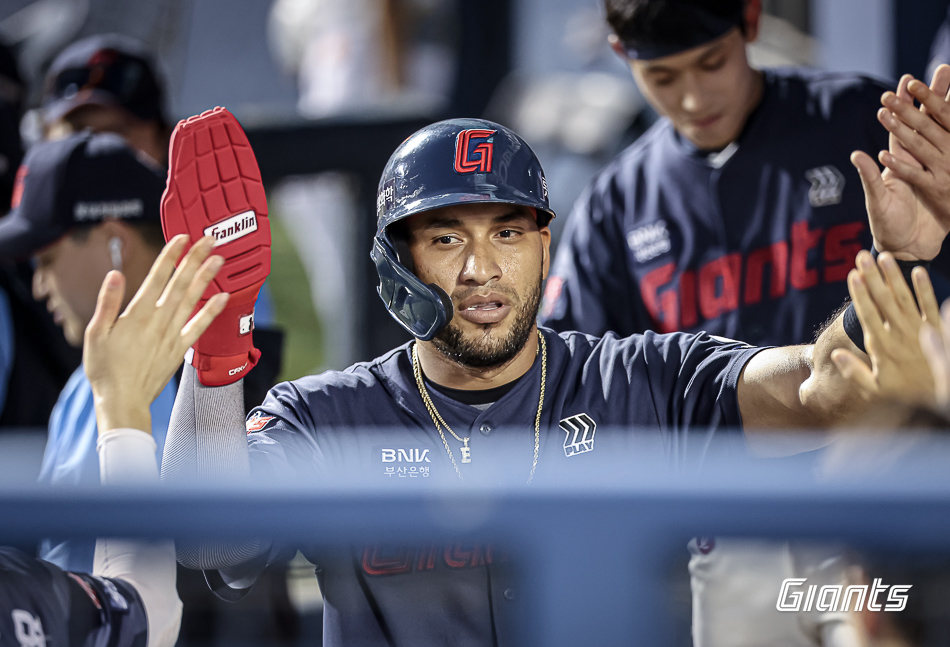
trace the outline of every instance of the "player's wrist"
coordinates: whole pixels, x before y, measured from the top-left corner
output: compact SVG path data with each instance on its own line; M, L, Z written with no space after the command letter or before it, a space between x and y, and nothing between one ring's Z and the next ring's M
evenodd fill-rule
M98 430L100 434L117 429L136 429L151 434L151 417L150 408L147 403L140 403L124 397L106 397L94 395L94 404Z
M842 316L842 325L846 334L860 351L866 352L864 341L864 332L856 313L853 303L849 303ZM890 252L894 257L905 281L909 286L913 285L912 274L914 268L919 267L929 270L931 262L926 260L903 258L897 254ZM870 250L872 257L876 261L881 252L877 249L877 240L875 239ZM913 294L916 303L917 298L915 290ZM907 257L907 253L901 255Z
M932 250L928 248L912 249L905 248L898 250L889 249L886 243L882 243L876 236L872 241L871 252L875 259L881 252L890 252L899 263L913 263L927 267L939 252L940 246Z
M922 267L925 269L929 269L931 265L931 260L922 259L917 257L913 254L906 252L888 252L894 257L908 285L912 285L911 272L916 267ZM876 261L879 256L887 250L880 250L877 246L876 242L872 242L870 252L872 256Z

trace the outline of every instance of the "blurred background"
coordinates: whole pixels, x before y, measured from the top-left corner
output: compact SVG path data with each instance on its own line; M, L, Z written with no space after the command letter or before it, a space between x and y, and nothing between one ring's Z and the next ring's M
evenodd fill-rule
M377 302L368 254L376 183L384 162L396 145L420 126L443 117L484 116L514 128L534 147L547 172L554 210L564 216L591 175L649 125L653 118L641 99L625 65L609 50L599 0L291 0L5 0L0 6L0 39L13 49L29 91L27 107L35 106L44 69L64 46L91 33L117 32L136 37L154 52L167 85L167 111L174 121L221 104L231 110L247 129L267 185L275 226L274 271L270 281L277 321L287 333L282 377L291 378L375 356L406 339ZM947 0L766 0L762 34L752 53L759 65L807 64L892 78L899 72L925 73L931 41L947 11ZM28 113L21 127L27 145L39 136L36 117ZM554 221L556 235L564 225L564 217Z
M625 64L607 47L607 29L598 0L90 0L4 0L0 5L0 40L13 50L27 93L21 131L25 148L41 136L36 108L45 72L54 56L73 40L108 31L136 37L154 53L167 90L167 111L173 122L219 105L227 107L242 122L255 149L267 189L273 228L273 270L268 282L276 323L285 333L281 379L291 379L376 356L409 339L379 304L369 252L374 225L376 183L387 157L402 140L423 125L448 117L486 117L515 129L532 145L546 170L553 209L561 216L553 222L555 242L574 201L592 175L656 119L640 96ZM905 72L924 76L931 44L950 4L947 0L765 0L762 33L751 54L755 65L811 65L893 79ZM201 589L203 582L187 584L182 594L188 609L181 644L319 644L320 598L309 563L298 559L289 569L286 580L258 587L243 604L226 607L201 595L189 601L187 591ZM46 427L17 434L17 470L38 472ZM670 594L688 633L688 586L678 561ZM0 455L11 455L12 434L0 434Z

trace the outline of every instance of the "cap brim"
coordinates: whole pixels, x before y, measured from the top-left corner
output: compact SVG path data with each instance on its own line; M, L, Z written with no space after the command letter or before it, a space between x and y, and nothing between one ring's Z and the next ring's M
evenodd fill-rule
M19 260L27 258L56 241L65 234L65 230L48 226L39 225L21 216L19 210L15 210L0 219L0 258L11 260Z
M100 90L84 90L71 97L58 99L51 102L43 108L43 120L48 125L54 123L79 108L91 105L109 107L123 107L113 94Z

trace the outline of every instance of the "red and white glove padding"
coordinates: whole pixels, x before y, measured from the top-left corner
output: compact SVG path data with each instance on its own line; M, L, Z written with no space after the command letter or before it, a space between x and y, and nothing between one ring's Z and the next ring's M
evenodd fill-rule
M247 374L260 358L260 351L253 347L254 307L260 289L270 270L271 258L271 237L265 193L256 159L244 132L235 117L224 108L218 107L178 123L171 137L168 180L161 204L162 226L166 241L181 233L189 234L192 243L209 234L217 239L213 253L224 257L225 263L196 306L197 312L212 295L222 291L230 293L228 304L194 346L191 363L197 370L199 381L206 386L220 386L233 383Z

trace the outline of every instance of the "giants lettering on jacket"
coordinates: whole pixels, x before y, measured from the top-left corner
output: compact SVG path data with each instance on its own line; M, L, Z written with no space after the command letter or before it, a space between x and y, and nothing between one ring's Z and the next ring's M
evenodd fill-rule
M490 545L457 543L450 545L428 545L420 547L386 547L379 545L364 548L362 556L362 566L365 573L376 576L397 575L413 572L423 572L445 567L455 570L476 568L492 564L497 561L508 561L507 552L499 552Z
M792 224L790 239L748 252L734 252L709 261L698 268L679 271L675 263L666 263L645 274L640 280L641 296L658 332L686 330L739 308L782 297L790 290L807 290L817 285L844 281L854 265L855 255L863 248L859 238L866 226L864 222L839 224L826 229L809 227L807 220ZM822 262L815 263L816 251Z

